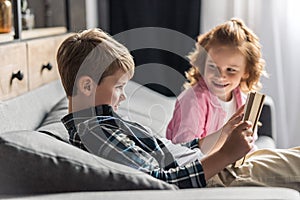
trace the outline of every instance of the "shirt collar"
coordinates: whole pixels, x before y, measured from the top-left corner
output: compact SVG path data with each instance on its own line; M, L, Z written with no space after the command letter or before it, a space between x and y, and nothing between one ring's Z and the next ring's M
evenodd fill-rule
M84 121L93 117L100 116L112 116L120 118L115 112L114 112L112 107L108 105L100 105L98 106L92 107L78 111L70 113L63 117L61 120L68 130L72 129L72 128L76 127L76 124L78 124Z

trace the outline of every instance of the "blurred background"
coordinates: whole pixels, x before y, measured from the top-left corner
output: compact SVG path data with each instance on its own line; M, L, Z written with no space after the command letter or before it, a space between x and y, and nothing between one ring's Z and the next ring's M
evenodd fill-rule
M35 16L35 27L68 26L69 31L76 32L88 28L99 27L112 35L117 36L129 30L145 27L157 27L161 30L172 30L170 37L162 37L159 31L155 31L156 34L146 34L133 38L120 37L121 42L128 47L134 40L138 39L145 42L154 41L161 43L167 43L182 49L180 54L163 49L149 47L145 48L133 49L131 52L134 57L137 69L133 80L167 96L177 96L182 90L182 85L185 80L184 73L190 66L185 57L194 47L195 40L198 35L233 17L240 17L259 37L262 45L263 57L266 62L266 69L271 77L262 79L263 87L262 91L274 99L276 116L275 122L277 133L277 147L286 148L300 144L300 130L298 130L298 122L300 125L300 89L299 85L300 67L300 56L298 48L300 44L300 0L294 0L176 0L73 0L66 1L56 0L47 0L41 1L27 0L28 7ZM68 11L66 16L66 7Z

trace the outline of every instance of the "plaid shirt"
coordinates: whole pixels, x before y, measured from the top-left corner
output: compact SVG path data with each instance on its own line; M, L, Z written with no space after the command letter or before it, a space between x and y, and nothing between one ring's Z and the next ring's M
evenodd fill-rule
M106 159L146 172L156 178L178 186L180 188L186 188L205 187L206 183L201 163L198 159L184 166L179 166L172 154L160 139L153 135L146 129L137 123L126 121L117 115L110 106L103 105L68 114L62 120L70 135L70 143L84 150ZM191 149L198 147L198 139L181 145Z

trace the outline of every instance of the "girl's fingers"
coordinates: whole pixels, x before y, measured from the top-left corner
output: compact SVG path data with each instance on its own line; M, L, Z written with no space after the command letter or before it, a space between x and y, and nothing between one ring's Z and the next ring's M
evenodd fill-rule
M233 120L237 121L238 119L240 121L241 120L243 116L244 108L245 105L242 106L237 110L235 114L233 114L229 120L229 121Z
M246 133L246 136L251 136L253 133L251 129L250 128L252 127L252 123L250 121L246 121L241 123L237 126L237 132L242 132Z
M237 115L235 116L242 115L243 114L245 105L242 105L236 112L233 116L234 116Z
M253 141L253 137L251 136L247 136L246 139L248 143L252 143Z

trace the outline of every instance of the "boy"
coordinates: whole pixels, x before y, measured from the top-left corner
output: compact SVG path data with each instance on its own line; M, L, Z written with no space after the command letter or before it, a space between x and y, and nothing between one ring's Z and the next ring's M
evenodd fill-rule
M235 171L229 165L244 156L252 147L251 126L250 122L241 122L242 108L226 123L222 130L201 140L197 139L183 145L175 145L165 139L160 139L150 133L142 125L124 120L115 113L121 101L126 99L124 88L134 73L134 62L128 50L109 35L98 29L91 29L71 36L63 42L58 51L57 59L61 80L69 100L69 113L62 120L70 135L70 142L76 146L106 159L132 167L145 172L157 178L176 185L180 188L203 187L207 186L232 185L240 181L229 176L233 173L243 173L242 168ZM299 179L295 186L284 183L258 182L259 172L256 179L246 180L240 184L285 186L299 189ZM299 149L291 150L289 160L293 162L299 161ZM300 175L298 170L292 172L288 172L291 177ZM253 174L257 172L252 169ZM250 170L246 165L245 169ZM278 175L274 173L270 175Z

